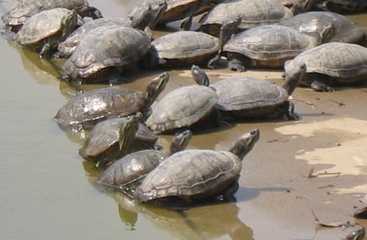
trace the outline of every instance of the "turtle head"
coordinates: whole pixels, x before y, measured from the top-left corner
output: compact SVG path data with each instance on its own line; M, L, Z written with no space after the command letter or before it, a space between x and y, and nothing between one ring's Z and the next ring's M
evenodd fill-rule
M221 26L219 40L220 44L220 48L223 49L223 47L226 43L232 36L234 34L237 32L242 20L240 17L237 17L236 19L229 21L226 22Z
M94 7L90 6L85 6L77 12L82 16L80 17L89 17L93 19L96 19L103 18L101 11Z
M138 130L139 124L139 118L136 116L129 116L124 124L122 124L119 130L120 135L119 144L119 148L120 152L124 153L128 153L129 149L131 145L135 139L135 135Z
M185 130L185 131L178 133L173 137L172 142L170 148L170 155L183 150L187 147L192 137L192 132L189 130Z
M259 129L254 129L242 136L234 145L229 151L237 156L242 160L253 148L255 144L256 144L260 137L260 133Z
M205 71L200 68L199 66L195 65L193 65L191 69L191 73L193 78L197 84L208 87L210 84L209 78L208 77Z
M159 20L162 14L166 11L167 7L167 4L165 0L160 0L162 1L158 1L155 3L145 3L142 5L136 7L129 16L129 18L131 22L132 27L137 28L143 30L147 27L152 28L152 29L155 27Z
M292 95L298 84L298 83L302 81L305 75L307 70L306 65L305 63L299 64L294 64L292 61L294 61L293 59L291 62L286 63L286 67L285 78L286 82L284 83L283 87L287 92L289 96Z
M147 108L148 107L154 102L161 92L165 89L166 85L169 80L169 74L166 72L164 72L157 77L152 80L149 84L146 89L145 98Z

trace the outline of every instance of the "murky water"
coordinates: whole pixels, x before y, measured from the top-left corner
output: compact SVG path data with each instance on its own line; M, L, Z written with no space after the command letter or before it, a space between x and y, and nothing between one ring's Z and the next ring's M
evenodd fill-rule
M306 152L321 148L327 148L347 139L359 139L353 134L341 131L319 131L317 136L294 138L295 133L282 134L282 127L294 125L297 132L297 123L276 122L236 124L213 132L196 134L189 148L208 148L225 149L235 139L248 130L257 127L262 130L262 139L246 160L244 172L240 182L241 187L236 196L239 202L198 207L182 213L143 206L135 206L118 194L102 192L93 186L94 168L84 164L78 154L81 141L74 136L70 136L61 131L52 119L56 112L75 91L57 79L57 72L48 62L40 60L36 54L22 49L0 38L0 67L2 75L0 114L1 129L0 150L2 157L0 164L0 211L1 239L11 240L30 239L203 239L232 239L236 240L265 239L310 239L315 233L315 227L309 213L308 202L295 197L304 196L316 186L329 184L327 179L316 183L304 183L303 179L310 167L308 162L303 160L293 161L300 150ZM315 93L306 89L298 89L295 98L298 113L303 117L301 123L305 124L333 119L348 118L367 120L367 112L363 110L367 99L367 88L351 89L330 94ZM95 0L90 2L102 11L105 16L118 16L126 14L136 1L110 0ZM367 169L363 168L360 175L348 175L329 181L350 188L356 187L367 181ZM192 84L188 71L172 71L173 78L166 91L185 84ZM127 85L133 89L144 89L148 80L157 73L143 74L136 73L137 80ZM280 73L274 72L261 73L257 72L250 72L245 74L275 80L280 79ZM210 75L214 81L232 74L227 71L211 71ZM352 18L359 23L367 26L366 16L359 15ZM335 197L337 204L344 204L340 197L348 202L349 194L339 195ZM311 196L326 201L325 192L320 190ZM163 144L169 142L169 137L164 137L160 140Z

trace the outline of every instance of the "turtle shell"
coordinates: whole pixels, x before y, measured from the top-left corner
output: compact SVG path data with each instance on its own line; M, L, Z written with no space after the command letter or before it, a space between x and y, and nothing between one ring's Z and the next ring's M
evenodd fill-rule
M82 38L90 32L94 30L99 27L101 27L112 26L110 27L119 26L130 27L131 21L127 18L101 18L93 20L87 22L75 31L63 42L58 46L58 50L63 57L67 57L71 55L79 44Z
M121 189L128 184L139 180L143 178L147 174L157 167L166 157L166 156L163 152L154 150L144 150L129 154L119 160L115 162L104 171L97 181L97 183L105 186L117 188Z
M239 1L230 1L223 3L219 4L212 9L207 16L203 19L201 27L204 31L216 36L218 36L221 25L227 22L233 21L238 18L241 18L242 22L239 26L240 29L246 29L261 25L276 23L285 18L292 16L290 10L283 6L280 1L268 0L243 0Z
M92 160L97 160L105 158L114 159L120 157L122 151L118 146L121 138L121 134L120 130L122 125L126 124L127 120L126 118L112 118L99 123L94 127L87 139L83 147L80 151L80 153L85 159ZM149 139L145 143L154 145L155 141L151 143L152 133L147 132L143 124L139 123L138 129L136 133L134 143L135 141L134 151L145 147L136 145L141 145L145 142L145 138ZM125 152L126 148L122 150ZM157 140L157 137L154 138Z
M144 202L169 197L190 198L215 196L220 194L230 185L239 178L242 167L241 160L232 153L224 151L200 150L187 150L174 154L166 159L146 177L140 186L136 189L136 197L139 201Z
M125 89L127 88L115 87L104 88L90 91L72 98L57 112L55 119L62 128L70 128L74 130L79 130L91 128L97 123L109 117L116 116L127 116L141 111L145 104L145 95L141 92Z
M50 37L59 38L58 41L62 41L66 37L68 33L72 32L77 26L77 15L74 11L63 8L54 8L56 9L46 10L34 15L27 20L21 29L17 34L17 42L23 45L31 45L40 44Z
M326 75L335 78L339 82L352 82L367 77L367 49L359 45L346 43L338 43L328 43L308 50L299 55L293 60L286 63L285 68L286 72L290 71L300 64L306 63L307 73L316 73Z
M273 62L272 65L277 66L282 66L285 61L293 58L302 52L314 45L314 43L310 37L291 28L278 25L266 25L256 27L240 33L231 38L224 47L224 52L236 53L255 60Z
M117 27L100 27L89 33L85 36L69 59L65 63L63 67L64 74L74 79L86 79L95 77L99 73L112 68L124 68L140 60L148 51L151 47L151 42L149 37L142 31L133 28L116 26Z
M326 28L324 27L330 27L332 24L333 31L332 36L328 36L328 39L322 39L322 42L338 42L357 43L361 43L364 39L364 34L363 30L346 17L336 13L330 12L325 12L315 11L313 12L309 12L297 15L291 18L287 19L281 21L281 24L295 29L300 32L312 35L318 34Z
M209 114L217 102L218 98L214 90L208 87L196 85L191 86L187 86L176 89L170 92L152 106L152 113L146 122L147 126L154 131L158 132L162 132L181 127L190 126Z
M268 108L277 106L282 104L288 100L288 95L287 91L283 88L269 81L263 80L259 80L251 78L230 78L218 82L210 86L216 89L217 94L219 99L218 98L217 108L223 111L242 111L245 113L250 110L264 108Z
M326 8L330 10L331 11L333 11L341 13L347 13L351 14L352 13L357 13L366 12L367 10L367 2L364 0L326 0Z
M194 64L198 64L204 62L214 56L219 50L219 46L218 39L210 35L201 32L187 31L181 31L179 32L171 33L157 39L152 42L152 45L157 53L158 57L167 61L167 64L171 63Z
M6 14L2 18L3 22L10 26L14 26L23 25L28 18L32 16L45 10L49 10L55 8L65 8L71 10L75 10L79 13L83 9L89 6L86 0L18 0L16 5Z

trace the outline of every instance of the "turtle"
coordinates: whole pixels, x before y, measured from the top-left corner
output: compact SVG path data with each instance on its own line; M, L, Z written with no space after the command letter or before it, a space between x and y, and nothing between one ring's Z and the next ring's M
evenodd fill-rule
M332 85L349 85L365 81L367 77L367 48L361 46L356 44L333 42L324 44L315 48L310 49L302 53L292 60L288 61L285 65L285 73L292 75L296 69L298 69L300 65L306 65L307 70L304 78L299 81L300 85L310 87L314 90L319 91L333 91Z
M306 50L321 44L321 38L313 37L299 32L292 28L280 25L266 25L255 27L246 31L236 34L230 38L232 34L231 31L227 31L226 24L221 31L220 44L221 46L217 56L208 63L209 68L215 68L222 55L226 57L229 62L229 68L234 71L245 71L247 67L251 66L253 67L282 68L285 62L295 57L302 52ZM324 33L320 33L321 37L330 33L330 28L324 30Z
M74 10L70 10L63 8L55 8L50 10L46 10L34 15L28 19L26 21L21 29L16 36L16 40L20 45L29 47L39 52L41 56L49 56L51 52L57 48L59 42L63 41L77 26L77 15Z
M260 25L264 25L277 23L281 20L293 16L290 10L282 5L280 1L276 0L244 0L238 1L226 1L215 6L201 21L200 30L214 36L219 36L221 27L225 23L241 19L239 26L239 30L245 30Z
M219 44L218 39L205 33L192 31L178 31L180 32L171 33L161 37L153 41L152 44L148 66L151 67L159 65L164 66L183 66L197 64L206 64L208 60L215 56L219 49Z
M286 75L287 81L283 86L279 86L269 81L240 76L234 77L219 81L210 86L215 89L218 96L218 100L216 107L218 110L236 119L259 119L263 118L272 119L285 116L289 120L297 120L298 116L294 112L294 105L289 102L289 97L294 91L298 83L302 78L306 70L304 65L301 65L294 74L290 76ZM198 70L197 78L207 79L208 77L202 69Z
M147 4L142 4L137 6L128 17L108 18L101 18L89 21L84 24L75 31L63 42L58 46L58 53L57 57L61 57L65 58L70 56L74 51L79 44L82 38L89 33L100 27L112 27L119 26L130 27L142 30L146 30L146 27L153 28L162 12L168 7L165 0L157 5Z
M298 31L313 36L322 32L327 28L332 27L332 31L330 35L324 37L328 37L327 39L323 39L322 42L341 42L361 44L365 43L366 36L365 32L358 26L346 17L336 13L331 12L319 11L313 11L311 12L303 13L288 19L282 20L279 24L293 28Z
M71 10L75 10L80 16L84 17L101 18L102 16L100 11L94 7L89 6L88 2L85 0L18 0L15 6L1 18L9 30L15 32L19 31L22 26L28 18L34 15L43 11L48 10L55 8L65 8Z
M192 67L192 73L195 81L197 80L198 85L191 85L178 88L170 92L164 96L152 106L151 114L146 121L146 125L155 132L160 133L173 130L179 128L188 127L198 122L208 116L209 116L218 100L218 97L215 91L209 87L209 79L195 78L198 67L194 64Z
M319 8L343 14L347 14L360 13L367 12L367 2L364 0L324 0L319 4Z
M61 128L68 129L75 131L87 130L94 126L97 123L106 119L106 118L118 116L122 117L141 112L145 113L153 102L165 87L165 86L169 79L169 73L162 73L161 75L151 81L147 87L145 92L136 91L117 86L98 89L89 91L71 98L56 114L55 119Z
M113 27L109 26L103 26L105 27L100 27L85 35L82 40L69 59L67 59L62 68L62 80L69 80L78 81L86 83L106 81L106 75L115 71L121 72L139 61L151 48L151 41L149 36L143 31L127 27L117 26Z
M256 129L245 134L231 147L229 151L201 150L185 150L174 154L166 159L156 168L148 174L141 184L136 188L135 197L139 202L146 202L175 199L179 199L185 202L216 197L221 195L225 198L229 198L238 190L231 187L236 186L242 170L242 160L253 148L260 136L260 131Z
M96 125L88 136L84 145L79 151L79 153L84 159L95 162L104 161L111 161L121 157L132 151L149 148L153 147L156 142L158 137L142 123L139 121L143 118L141 113L134 116L110 118L97 124ZM130 129L132 129L129 136L131 139L129 144L125 143L125 139L127 134L125 130L128 124L132 125L132 121L138 122Z
M115 162L105 170L97 180L97 184L117 189L126 193L131 197L136 187L146 175L154 169L165 159L169 156L186 148L191 138L192 134L190 130L186 130L175 135L173 139L168 154L160 150L144 150L131 153L127 155ZM126 136L131 139L132 136Z

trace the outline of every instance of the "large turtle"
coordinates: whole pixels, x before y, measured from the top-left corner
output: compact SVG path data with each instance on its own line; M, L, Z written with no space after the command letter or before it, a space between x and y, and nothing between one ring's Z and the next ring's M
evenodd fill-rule
M317 91L332 91L331 85L348 85L366 80L367 76L367 48L355 44L343 43L336 43L327 43L312 49L306 51L299 55L295 59L288 61L285 65L285 73L291 76L300 65L306 65L307 70L304 78L300 82L301 85L308 86Z
M132 153L127 155L119 160L115 162L103 172L97 181L97 183L104 186L111 187L121 190L130 194L146 175L154 169L165 159L169 156L177 152L184 150L188 144L191 138L192 134L190 130L187 130L177 134L173 137L171 145L169 151L166 153L160 150L144 150ZM130 138L134 136L126 136Z
M113 27L107 26L100 27L85 35L79 45L69 59L65 63L63 67L63 79L77 80L83 82L94 82L105 81L105 74L115 71L122 71L126 69L130 66L138 62L151 48L151 41L149 36L144 32L140 30L127 27L117 26Z
M363 0L323 0L321 4L318 6L323 9L327 9L327 10L336 12L344 14L360 13L365 12L367 11L367 1Z
M219 48L219 44L218 39L210 35L201 32L187 31L181 31L179 32L171 33L157 39L152 42L151 58L149 65L152 66L158 65L170 66L174 66L200 64L206 64L208 60L212 58L218 52Z
M366 36L365 32L348 18L336 13L330 12L316 11L300 14L288 19L282 20L280 24L293 28L300 32L314 36L318 34L323 32L325 28L332 28L331 34L328 36L324 36L328 39L322 39L322 42L337 42L358 43L356 44L364 43Z
M59 125L63 128L70 128L75 131L91 128L97 123L110 117L117 116L124 117L139 112L144 112L148 110L150 106L164 88L170 76L166 73L164 73L152 80L143 94L143 92L135 91L120 87L110 87L89 91L83 94L75 96L58 111L55 118Z
M100 27L113 27L118 26L131 27L136 28L144 31L146 27L153 28L162 13L167 7L166 1L162 1L157 3L157 5L149 4L144 4L138 5L128 17L112 18L102 18L86 22L85 24L80 27L75 31L63 42L59 45L58 50L59 51L58 56L61 57L69 57L74 51L79 44L82 38L92 31Z
M119 158L132 151L149 148L153 147L158 138L158 137L141 122L142 118L142 114L138 114L135 116L131 116L119 118L120 117L108 119L97 124L88 136L84 145L79 152L84 159L91 161L111 161ZM130 132L125 132L128 124L132 125L131 121L135 124ZM126 136L129 136L129 141L132 143L126 143Z
M209 79L195 78L198 67L194 65L192 68L192 73L195 80L197 80L198 85L194 85L178 88L170 92L158 101L152 106L152 112L146 122L147 126L154 131L160 133L179 128L188 127L198 122L203 119L211 113L218 99L216 92L211 88L209 86Z
M279 86L269 81L243 77L234 77L219 81L210 86L215 89L218 96L218 100L216 108L225 113L238 119L263 118L277 118L285 116L290 120L295 120L299 118L294 112L294 106L289 101L289 97L294 91L298 83L303 77L306 70L304 65L300 65L293 75L286 75L287 80L283 86ZM206 79L208 77L204 71L200 70L196 77Z
M276 0L244 0L238 1L227 1L223 3L219 4L211 10L207 16L201 21L201 25L200 29L205 32L215 36L219 36L221 27L224 24L228 22L234 21L239 18L241 19L239 27L240 30L248 29L259 25L263 25L277 23L281 20L289 17L293 16L290 10L282 5L280 1Z
M17 32L29 17L30 17L45 10L49 10L55 8L65 8L71 10L75 10L80 16L84 17L88 16L94 18L98 18L102 17L101 13L95 8L90 6L86 0L17 0L17 4L7 13L2 17L2 20L11 31Z
M236 185L241 173L242 167L242 160L253 147L258 140L260 134L258 128L246 134L239 139L229 151L199 150L187 150L176 153L165 160L160 165L147 175L140 186L137 187L135 196L138 201L143 202L166 199L172 197L190 201L196 199L214 197L221 195L229 195L233 194L231 186Z
M41 56L49 56L51 52L57 48L59 42L63 41L77 26L77 15L74 10L70 10L63 8L55 8L50 10L46 10L34 15L27 20L21 29L17 34L16 39L18 43L24 46L30 47L41 53Z
M319 38L315 38L299 32L298 31L288 27L279 25L269 25L259 26L237 34L230 38L233 32L224 30L226 26L225 24L221 31L220 44L221 45L220 50L217 56L209 62L209 67L214 68L222 55L226 56L231 70L238 71L245 71L248 66L258 67L281 68L286 61L295 57L302 52L318 45L322 42ZM226 42L227 38L230 41Z

